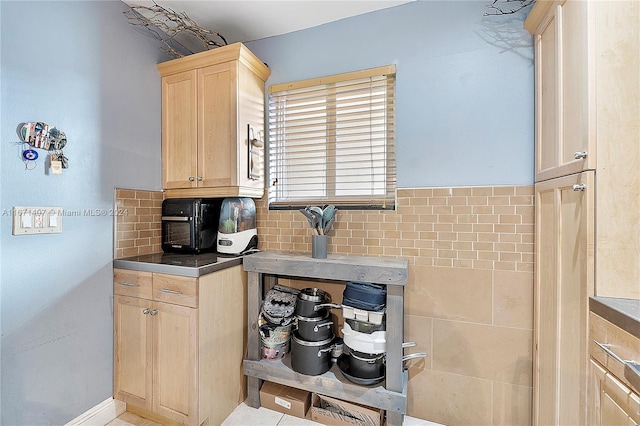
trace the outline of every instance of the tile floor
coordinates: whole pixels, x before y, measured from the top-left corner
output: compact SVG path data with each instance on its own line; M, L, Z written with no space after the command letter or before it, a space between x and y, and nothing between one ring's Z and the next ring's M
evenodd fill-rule
M311 421L287 415L261 407L257 409L250 407L243 403L241 403L222 424L222 426L252 426L256 425L265 426L322 426L321 424ZM105 426L162 426L157 423L126 412ZM439 424L406 416L402 426L443 426Z

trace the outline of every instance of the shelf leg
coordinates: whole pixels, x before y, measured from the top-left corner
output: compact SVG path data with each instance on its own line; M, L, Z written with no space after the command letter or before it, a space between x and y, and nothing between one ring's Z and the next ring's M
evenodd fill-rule
M262 297L262 274L249 271L248 276L247 294L248 292L247 315L248 338L247 347L247 359L252 360L257 360L261 359L261 354L260 339L258 329L258 319ZM259 392L262 380L252 377L247 377L247 405L254 408L260 408L260 399Z
M247 405L253 408L258 408L262 405L260 403L260 399L259 388L260 390L262 380L254 377L247 377L247 398L245 402Z
M258 319L260 312L260 306L262 299L262 274L254 272L249 272L248 274L247 299L248 303L247 312L248 340L247 351L247 359L252 360L257 360L261 359L260 339L258 329Z
M386 372L387 372L386 383L387 390L398 392L403 392L404 385L403 380L402 345L404 338L404 287L400 286L387 286L387 308L386 313L388 330L398 330L398 333L387 333ZM387 411L387 424L390 426L402 426L404 415L401 413ZM407 411L405 406L403 412Z
M404 418L404 415L400 413L394 412L387 412L387 420L386 425L389 426L402 426Z

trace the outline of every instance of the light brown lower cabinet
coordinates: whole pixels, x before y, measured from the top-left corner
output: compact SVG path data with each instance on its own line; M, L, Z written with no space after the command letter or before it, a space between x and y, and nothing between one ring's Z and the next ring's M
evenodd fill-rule
M590 361L591 391L589 421L589 425L600 426L637 426L640 422L640 400L639 396L596 361L592 358Z
M242 371L242 361L246 346L246 274L239 265L196 278L116 269L114 275L114 398L127 403L127 410L161 422L189 425L220 424L246 396L246 383Z
M640 338L629 333L605 319L591 312L590 317L590 374L589 405L589 425L600 426L635 426L640 424L640 399L638 385L634 390L633 383L626 375L624 361L631 360L637 362L640 357Z

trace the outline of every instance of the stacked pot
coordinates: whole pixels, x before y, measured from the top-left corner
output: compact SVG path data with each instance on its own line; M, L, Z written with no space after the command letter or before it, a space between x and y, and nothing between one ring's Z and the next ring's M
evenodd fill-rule
M298 293L295 307L296 327L292 332L291 341L291 366L294 371L307 375L316 375L323 374L331 368L331 354L334 348L334 341L335 337L333 323L330 308L340 308L342 305L332 304L330 296L327 292L317 288L304 288Z
M291 331L295 321L295 309L298 290L288 287L278 285L268 291L263 303L258 322L261 339L263 358L271 360L281 359L285 354L289 352L290 344Z
M344 344L347 349L337 362L346 378L359 384L369 385L381 382L385 376L386 335L384 317L384 312L386 300L386 286L360 282L348 282L344 290L342 306L345 323L342 330L344 335Z

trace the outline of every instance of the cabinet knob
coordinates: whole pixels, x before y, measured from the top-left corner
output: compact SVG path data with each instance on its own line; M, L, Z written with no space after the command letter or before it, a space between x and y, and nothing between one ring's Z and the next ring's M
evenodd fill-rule
M158 311L159 310L156 309L152 310L148 313L152 316L153 316L157 315Z
M146 308L143 310L143 314L145 314L145 315L150 313L150 309Z
M583 151L579 152L575 152L574 155L574 159L583 159L587 157L587 153L586 151Z
M187 179L191 182L192 182L196 179L192 176L191 176Z
M584 191L586 189L586 185L584 184L574 184L573 187L573 191Z
M203 179L200 175L199 177L198 175L197 180L199 182L203 181Z

